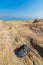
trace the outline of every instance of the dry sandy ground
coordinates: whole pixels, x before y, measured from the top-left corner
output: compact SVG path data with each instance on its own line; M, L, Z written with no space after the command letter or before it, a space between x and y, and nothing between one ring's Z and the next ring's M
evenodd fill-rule
M8 21L4 22L6 21L0 21L0 65L43 65L43 21L35 22L36 23L26 21L22 22L24 21L17 21L13 22L15 21L11 22L13 21L9 22L10 21L6 22ZM15 49L18 48L24 44L25 46L25 44L28 45L29 48L31 48L31 50L26 56L21 58L17 57L15 53L14 52Z

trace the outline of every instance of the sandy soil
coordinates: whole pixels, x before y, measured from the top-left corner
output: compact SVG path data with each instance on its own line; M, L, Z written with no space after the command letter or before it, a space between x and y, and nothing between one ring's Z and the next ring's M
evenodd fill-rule
M35 22L35 23L31 21L32 22L28 21L23 21L25 22L21 21L9 21L11 22L7 21L1 21L0 19L0 65L43 65L43 21ZM24 44L25 46L25 44L28 45L28 46L31 50L25 57L21 58L17 57L15 53L14 52L15 49L18 48Z

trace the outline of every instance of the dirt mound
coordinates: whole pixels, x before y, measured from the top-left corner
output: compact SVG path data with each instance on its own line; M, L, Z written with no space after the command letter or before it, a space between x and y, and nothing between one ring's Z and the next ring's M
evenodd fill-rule
M43 22L33 23L34 22L29 23L31 22L25 22L27 21L23 22L19 21L21 22L2 22L4 21L0 22L0 65L43 65ZM17 52L19 52L18 54L18 58L14 51L17 49L18 48L19 48ZM22 56L23 57L19 57L20 53ZM29 51L27 50L32 49ZM25 56L24 54L25 52Z

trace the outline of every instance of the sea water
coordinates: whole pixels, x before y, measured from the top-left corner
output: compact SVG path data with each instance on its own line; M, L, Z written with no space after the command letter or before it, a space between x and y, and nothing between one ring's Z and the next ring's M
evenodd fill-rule
M0 18L0 20L7 20L5 21L12 20L32 20L34 18Z

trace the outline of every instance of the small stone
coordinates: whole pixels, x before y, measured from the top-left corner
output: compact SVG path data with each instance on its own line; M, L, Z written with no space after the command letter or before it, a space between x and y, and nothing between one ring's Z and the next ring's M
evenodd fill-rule
M14 51L17 56L18 57L22 58L23 57L29 53L31 49L26 45L22 45L21 47L14 50Z

